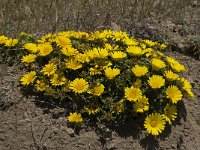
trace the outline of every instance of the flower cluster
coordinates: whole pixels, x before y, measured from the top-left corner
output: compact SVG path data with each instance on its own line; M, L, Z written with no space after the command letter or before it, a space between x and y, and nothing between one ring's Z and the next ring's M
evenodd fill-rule
M70 31L62 32L55 34L48 34L33 42L24 43L25 55L21 57L21 62L30 67L29 71L21 77L20 82L23 86L30 86L37 91L64 100L68 100L68 97L71 97L71 101L78 106L77 111L69 114L68 121L72 123L80 123L86 120L94 119L102 121L109 121L118 120L123 121L125 117L136 116L143 116L144 126L151 135L158 135L164 130L167 123L170 124L176 119L178 113L176 108L180 101L185 97L194 97L191 84L184 78L180 77L179 73L186 70L183 65L176 60L162 53L167 46L158 42L154 42L149 40L143 40L130 37L124 32L105 30L92 33ZM1 42L8 39L1 37Z

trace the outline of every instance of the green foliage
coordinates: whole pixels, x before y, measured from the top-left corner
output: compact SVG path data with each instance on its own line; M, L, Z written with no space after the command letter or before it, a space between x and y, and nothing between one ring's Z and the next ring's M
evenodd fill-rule
M178 74L187 69L176 60L162 53L168 47L164 44L147 40L137 39L133 37L129 37L125 32L120 32L107 30L90 33L70 31L62 32L55 34L48 34L37 40L31 37L30 40L19 38L17 43L13 46L23 49L24 55L20 57L21 61L27 69L27 73L21 77L20 84L26 88L30 87L36 91L63 101L68 101L77 106L76 112L70 113L68 119L70 123L79 124L84 121L94 120L102 122L111 122L120 123L129 118L134 120L139 118L144 120L144 126L150 134L157 135L163 131L166 123L171 124L175 119L178 113L176 109L183 97L194 97L190 83ZM6 42L7 38L0 46L7 47Z

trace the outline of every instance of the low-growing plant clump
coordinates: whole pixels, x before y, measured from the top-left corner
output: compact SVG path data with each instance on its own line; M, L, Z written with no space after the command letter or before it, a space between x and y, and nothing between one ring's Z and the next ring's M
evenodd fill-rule
M4 36L0 36L0 46L4 48L15 46L23 49L23 56L19 57L27 72L20 79L20 83L25 88L31 87L36 91L63 101L69 101L77 107L68 115L68 122L75 125L81 125L81 123L89 121L108 122L120 123L124 121L128 118L135 120L139 118L143 120L143 125L147 132L153 135L159 135L164 130L166 125L171 124L176 118L178 113L176 108L184 97L194 98L191 84L185 78L181 77L180 73L186 71L185 67L172 57L167 56L162 52L168 47L164 44L148 40L138 39L129 36L124 32L105 30L91 33L70 31L62 32L55 34L48 34L42 37L38 40L33 40L26 42L22 42L18 44L17 40L12 40Z

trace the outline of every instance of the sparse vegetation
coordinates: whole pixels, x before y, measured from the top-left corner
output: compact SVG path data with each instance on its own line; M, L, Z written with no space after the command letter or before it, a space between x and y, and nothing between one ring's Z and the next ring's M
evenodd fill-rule
M11 131L23 131L18 127L27 127L27 132L31 127L31 134L35 149L46 149L50 147L44 143L51 143L58 134L58 145L53 144L56 149L64 143L69 143L68 137L62 140L60 132L75 137L74 131L78 134L80 128L94 127L103 148L112 135L116 128L122 128L117 132L124 137L128 137L124 131L139 141L140 147L153 149L157 147L158 141L170 137L167 144L161 148L178 148L194 149L198 147L199 127L199 101L184 101L190 98L199 98L199 74L200 42L200 3L195 0L80 0L19 0L0 0L0 75L1 79L0 94L0 111L3 117L0 123L1 129L8 129L5 120L10 120L10 126L15 126L7 132L1 131L0 149L4 149L4 141L10 144L11 138L4 139L4 135ZM42 121L45 127L39 136L33 135L38 131L34 131L33 118L39 123L38 115L43 117ZM15 123L12 123L13 117L7 118L3 114L10 116L10 112L14 112ZM135 125L130 129L122 131L124 126L128 127L130 123ZM18 122L17 108L22 119ZM182 137L182 133L186 137L190 137L191 142ZM45 115L51 118L49 122L44 119ZM30 115L30 109L37 112ZM27 121L27 124L21 125L21 121ZM111 146L105 149L119 149ZM24 134L16 138L17 142ZM17 86L16 82L20 83L20 89ZM12 73L6 74L10 68ZM61 127L68 131L60 131ZM64 122L57 123L62 118ZM90 144L86 149L92 149ZM14 81L6 80L10 77ZM187 131L193 134L188 136ZM25 141L31 141L28 137ZM171 146L171 142L177 144ZM121 149L127 149L122 145ZM48 139L45 135L47 130ZM13 97L12 93L18 95ZM187 146L182 144L188 142ZM17 97L23 94L22 98ZM123 144L127 145L127 141Z

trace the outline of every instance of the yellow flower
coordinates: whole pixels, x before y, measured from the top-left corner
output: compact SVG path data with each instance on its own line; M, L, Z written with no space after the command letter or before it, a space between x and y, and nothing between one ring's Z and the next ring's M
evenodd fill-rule
M53 51L53 48L50 43L41 43L43 44L38 44L38 47L39 53L41 56L45 56L49 54Z
M67 46L71 45L71 40L69 38L62 36L57 36L55 39L56 42L58 46L64 47Z
M0 44L4 44L7 39L8 41L8 37L7 37L3 35L1 36L0 37Z
M93 67L95 68L91 68L90 67L89 72L91 76L98 75L102 74L101 69L97 67Z
M167 121L170 125L172 122L173 121L176 119L177 115L177 110L175 105L173 105L167 104L164 109L164 114L162 115L163 117L166 121L166 123Z
M185 90L186 92L186 97L190 98L194 98L195 96L191 89L187 89Z
M177 61L176 60L172 58L167 56L166 59L166 60L174 72L178 72L185 71L185 67Z
M9 40L8 38L5 42L5 44L7 47L11 47L16 45L17 43L18 45L18 39L14 39L10 38Z
M181 87L185 90L186 94L184 93L186 97L193 98L194 98L194 93L192 91L192 86L189 81L188 82L185 78L181 77L180 80L181 83L183 87Z
M127 33L120 31L116 32L113 32L113 36L112 39L118 41L122 40L126 38L128 38L128 37Z
M88 91L89 94L92 94L96 96L100 96L104 91L104 87L105 88L103 84L97 83L95 87L89 90Z
M138 46L127 46L129 47L125 50L131 55L136 55L137 56L142 55L142 48Z
M156 89L161 88L163 85L164 87L165 81L162 76L156 75L154 75L150 77L148 81L148 82L151 87L151 88Z
M169 85L166 91L167 98L171 99L172 103L175 104L182 99L182 95L183 96L181 92L178 88L177 86L171 85L170 87Z
M148 98L145 97L147 96L143 96L137 100L133 105L133 107L136 113L137 112L142 113L149 110L149 105Z
M59 74L54 74L52 79L50 80L52 85L55 86L60 86L65 84L66 82L66 78L58 75Z
M174 74L171 70L169 71L165 71L164 74L167 79L171 81L178 80L179 78L179 77L175 72Z
M42 35L41 39L40 39L36 41L40 43L51 42L55 42L55 39L56 35L54 34L47 34L43 36Z
M137 39L131 38L126 38L122 40L127 46L135 46L139 44L136 40Z
M86 54L82 54L80 53L76 55L75 58L76 60L82 63L89 62L90 61L88 56Z
M53 63L48 63L50 64L46 64L44 68L43 66L43 69L40 71L45 75L50 76L54 74L56 72L56 68L57 68L55 64Z
M29 63L34 62L37 56L32 54L28 54L30 55L26 55L22 57L21 61L25 63Z
M163 44L158 44L158 47L162 50L167 48L167 45Z
M155 136L160 134L164 130L166 122L165 121L160 113L154 113L150 115L145 118L144 127L146 128L147 132L153 135L155 135Z
M26 43L23 47L27 50L32 53L34 53L38 52L38 48L36 44L32 43Z
M182 84L184 90L191 89L192 87L189 81L182 77L181 76L180 80Z
M93 115L99 112L100 110L101 109L94 104L95 103L91 103L86 106L84 106L84 109L89 115Z
M71 123L81 123L83 120L82 116L81 115L81 114L74 113L70 113L70 115L68 117L68 121Z
M114 47L111 45L106 43L104 46L105 46L105 50L106 49L109 51L114 51L118 49L120 47L118 45Z
M35 84L37 91L45 91L48 86L48 84L47 86L45 82L41 80L37 80L36 82L36 86Z
M70 83L70 85L69 89L73 90L75 93L82 93L87 91L89 86L87 81L85 79L81 78L78 78L76 79Z
M136 88L132 86L130 88L126 87L128 88L125 88L125 97L127 100L136 102L138 99L142 97L142 91L138 88Z
M108 55L108 50L107 49L95 48L93 50L95 54L95 57L98 58L106 58Z
M140 77L145 75L148 71L148 68L145 66L134 65L136 66L132 68L132 71L136 77Z
M74 59L68 59L70 60L66 60L66 67L70 69L76 70L82 68L82 64L81 63Z
M150 40L146 39L147 40L143 40L143 41L146 45L150 47L155 46L156 43Z
M88 50L84 53L89 57L90 60L94 59L97 54L96 53L94 50Z
M122 59L127 57L127 54L123 52L119 51L116 51L111 53L111 57L114 59Z
M142 85L142 81L140 79L136 79L135 83L134 81L132 85L132 86L136 88L140 88Z
M36 77L36 72L34 71L32 71L22 76L20 80L22 85L30 85L28 84L33 83Z
M111 67L107 67L105 70L105 74L108 79L113 79L118 75L120 74L120 69L114 68L113 70Z
M61 51L64 55L69 56L73 56L77 54L78 53L77 49L74 48L70 46L65 46L67 47L63 47Z
M165 62L162 61L162 60L155 58L153 58L151 62L153 69L158 70L165 68L166 66Z

